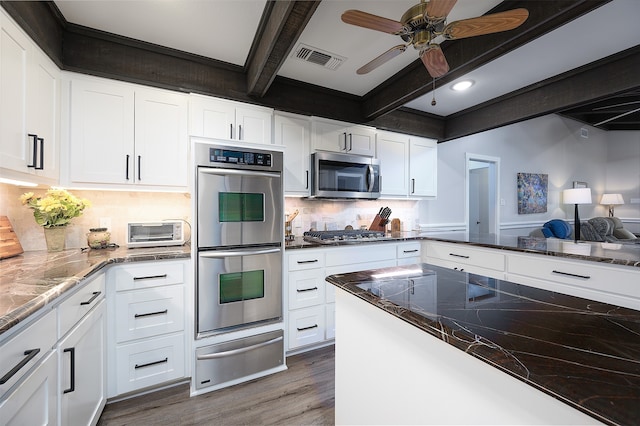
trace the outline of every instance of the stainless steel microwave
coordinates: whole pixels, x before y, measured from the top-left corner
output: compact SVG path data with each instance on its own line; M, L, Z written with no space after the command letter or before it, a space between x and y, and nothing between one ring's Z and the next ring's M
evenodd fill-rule
M145 247L172 246L177 245L181 245L185 243L183 221L161 221L159 222L129 222L127 228L127 244L128 248Z
M380 198L380 160L364 156L326 152L316 152L311 155L311 191L310 198L323 198L372 199Z

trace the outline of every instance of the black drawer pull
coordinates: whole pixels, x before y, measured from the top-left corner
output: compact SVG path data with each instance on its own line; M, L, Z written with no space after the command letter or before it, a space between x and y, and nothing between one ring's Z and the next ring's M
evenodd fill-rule
M403 253L414 253L420 251L417 249L413 249L415 250L403 250Z
M297 261L298 264L301 264L314 263L318 262L318 259L315 259L313 260Z
M164 363L166 363L168 362L168 358L164 358L166 359L143 364L139 364L141 365L136 364L134 367L136 369L147 367Z
M63 392L64 394L72 392L75 390L75 348L67 348L62 351L65 352L69 352L70 354L70 386L69 388L64 390Z
M37 166L37 140L38 138L36 134L28 134L28 137L33 138L33 155L32 164L27 164L27 167L32 168L36 168Z
M168 309L164 309L166 310L154 312L141 314L136 314L135 313L134 318L146 317L150 316L166 314L168 313Z
M449 253L450 257L451 256L462 258L468 259L470 256L465 255L461 255L453 253Z
M298 331L303 331L315 328L319 327L318 326L317 324L312 325L314 326L310 326L301 328L297 328Z
M30 361L40 352L39 348L35 349L27 350L24 353L25 357L7 373L0 379L0 385L3 385L7 382L23 367Z
M155 275L138 277L134 277L133 280L136 281L140 280L157 279L167 278L167 274L164 274L160 275Z
M314 288L301 289L297 289L295 290L299 293L305 292L318 290L318 287L312 287Z
M576 274L563 272L561 271L553 270L552 273L568 276L573 277L585 279L590 279L591 277L589 276Z
M80 305L88 305L92 303L101 293L102 292L98 291L92 293L92 297L88 300L80 303Z

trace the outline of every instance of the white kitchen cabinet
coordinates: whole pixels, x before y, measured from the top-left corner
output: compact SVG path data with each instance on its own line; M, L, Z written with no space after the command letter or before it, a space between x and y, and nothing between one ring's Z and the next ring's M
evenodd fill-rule
M308 117L294 115L281 113L276 113L274 117L274 144L285 146L284 157L284 187L286 196L309 196L310 162L310 141L311 123Z
M268 108L256 106L204 96L192 94L189 101L190 127L190 135L217 139L221 139L264 144L271 144L272 139L271 130L273 115L273 110Z
M375 154L375 143L376 129L367 126L355 125L316 117L312 117L312 136L311 138L313 151L319 150L369 156L373 157Z
M379 131L376 136L376 158L380 160L381 190L381 197L389 196L392 197L398 196L405 197L409 194L409 136L397 133Z
M60 72L56 65L40 50L4 12L0 12L0 169L5 177L46 184L57 184L59 180L59 154L58 133L60 88Z
M397 253L397 264L398 266L414 264L421 263L421 243L418 241L410 241L412 242L398 243L396 247Z
M410 181L409 196L432 197L437 196L437 141L424 138L421 138L412 136L410 142L409 155L409 163Z
M87 184L91 187L130 188L134 186L180 189L186 188L188 181L188 96L179 93L85 76L72 76L70 83L71 88L70 105L70 139L68 149L70 186Z
M426 254L426 262L434 265L500 279L504 279L505 273L505 255L502 251L470 246L467 244L450 243L438 241L425 241L423 247Z
M139 262L111 267L107 273L107 310L109 318L113 318L107 325L107 361L108 365L107 396L112 397L129 393L175 381L189 376L187 368L186 356L189 346L186 331L187 316L186 301L187 261L166 261Z

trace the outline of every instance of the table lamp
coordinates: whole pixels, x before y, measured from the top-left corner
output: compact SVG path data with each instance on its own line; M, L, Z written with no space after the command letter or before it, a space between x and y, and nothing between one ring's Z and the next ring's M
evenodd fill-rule
M620 205L624 204L624 200L621 194L603 194L601 200L600 204L608 205L609 213L609 217L614 217L614 205Z
M569 189L565 189L563 192L563 200L564 204L575 204L574 221L574 242L578 243L577 242L580 237L580 222L578 210L578 204L592 204L591 192L590 188L573 188Z

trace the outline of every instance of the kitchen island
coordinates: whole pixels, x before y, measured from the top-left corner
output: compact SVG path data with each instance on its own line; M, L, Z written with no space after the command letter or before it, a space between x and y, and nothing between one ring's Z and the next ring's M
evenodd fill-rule
M636 424L640 423L640 312L519 284L425 264L331 275L326 279L338 288L336 296L336 423L349 424L375 423L540 424Z

